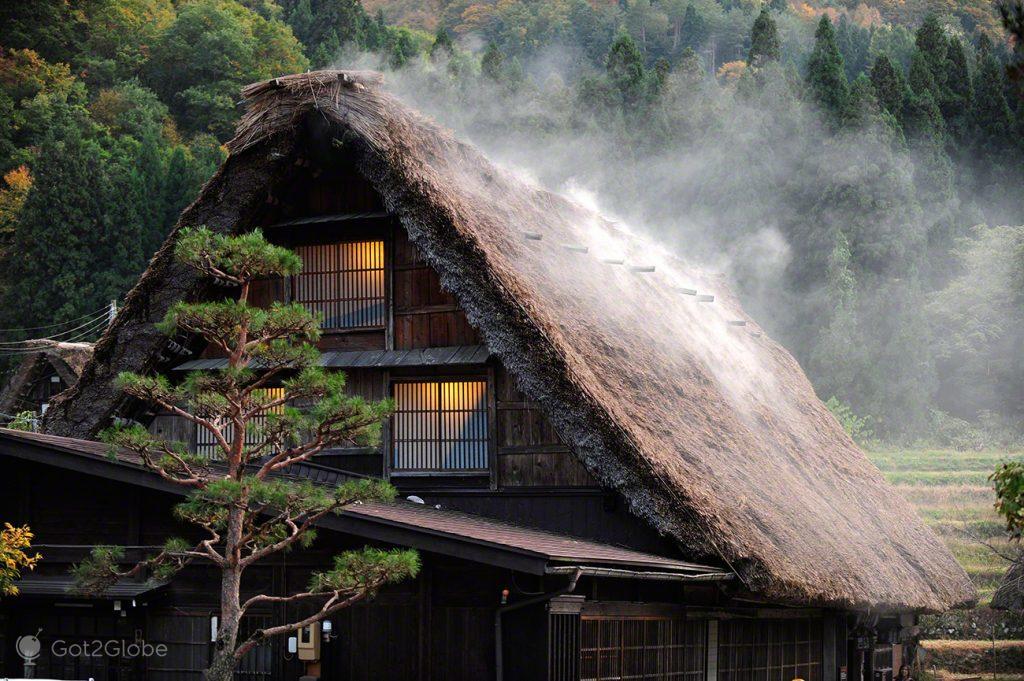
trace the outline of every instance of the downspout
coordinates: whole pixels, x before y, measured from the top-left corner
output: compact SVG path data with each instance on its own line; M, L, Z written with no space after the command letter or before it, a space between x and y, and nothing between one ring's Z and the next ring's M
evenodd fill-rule
M540 603L549 601L554 598L571 593L575 589L578 579L583 574L583 569L576 569L567 585L563 588L516 603L498 608L495 614L494 628L495 636L495 681L503 681L503 646L502 617L505 613Z

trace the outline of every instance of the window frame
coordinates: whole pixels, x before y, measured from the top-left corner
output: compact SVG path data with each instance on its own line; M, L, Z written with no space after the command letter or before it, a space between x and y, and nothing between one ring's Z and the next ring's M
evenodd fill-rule
M708 628L709 620L689 618L685 616L647 614L643 615L583 615L579 621L578 677L584 681L669 678L679 681L704 681L707 675L710 640ZM602 675L602 661L615 668ZM655 668L646 673L637 669L638 665L645 668L652 662ZM673 640L672 631L677 628L682 640ZM682 662L682 669L671 670L674 661ZM655 642L651 642L646 637L653 630Z
M323 325L321 329L323 335L389 331L392 315L391 240L384 235L377 234L351 235L347 238L297 242L287 247L301 257L300 249L322 248L363 243L381 243L381 286L382 294L381 303L382 309L380 323L375 325L334 327ZM286 301L290 303L298 303L313 314L317 314L321 310L311 309L308 303L344 302L345 298L334 301L302 301L297 299L298 279L305 273L284 277ZM341 274L345 272L377 272L377 268L361 268L363 269L341 270L334 272L324 272L323 274ZM303 257L303 270L307 263Z
M433 383L440 384L448 382L475 382L483 384L485 393L481 413L486 415L485 436L483 440L485 461L481 468L413 469L396 468L395 463L396 424L397 404L395 413L387 419L384 443L384 469L388 478L489 478L492 488L494 484L496 461L495 439L494 380L490 370L485 372L460 374L392 375L387 376L387 392L390 399L395 399L395 386L404 383ZM444 413L438 408L438 419Z

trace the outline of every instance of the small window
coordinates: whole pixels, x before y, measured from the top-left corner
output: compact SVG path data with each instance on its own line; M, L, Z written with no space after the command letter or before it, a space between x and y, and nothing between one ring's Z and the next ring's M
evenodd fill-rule
M396 409L393 419L392 440L392 469L397 472L443 473L450 472L483 471L488 470L488 425L487 382L482 380L456 380L452 381L415 381L394 383L393 390Z
M384 327L386 323L384 241L361 241L329 244L299 246L294 249L303 261L303 271L292 279L292 299L302 304L312 312L321 314L323 329L351 329Z

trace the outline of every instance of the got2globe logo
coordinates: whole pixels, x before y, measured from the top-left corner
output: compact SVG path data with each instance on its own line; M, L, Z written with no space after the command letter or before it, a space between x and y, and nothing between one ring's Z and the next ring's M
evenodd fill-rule
M38 637L41 633L43 629L39 629L34 635L29 635L21 636L16 639L16 653L26 662L31 662L40 656L41 648L41 643Z
M122 639L70 641L62 639L55 639L50 647L49 653L55 658L68 657L97 657L118 658L165 657L169 649L165 643L153 644L144 640L131 641ZM42 632L41 628L33 635L25 635L16 639L16 652L27 663L32 663L41 655L42 645L38 637Z

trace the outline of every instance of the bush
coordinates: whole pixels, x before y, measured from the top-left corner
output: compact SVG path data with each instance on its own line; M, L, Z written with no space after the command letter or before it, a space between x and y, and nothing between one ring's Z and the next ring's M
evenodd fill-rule
M826 405L849 436L859 445L866 446L877 444L875 433L871 425L871 416L861 417L854 413L849 405L832 396L826 401Z

